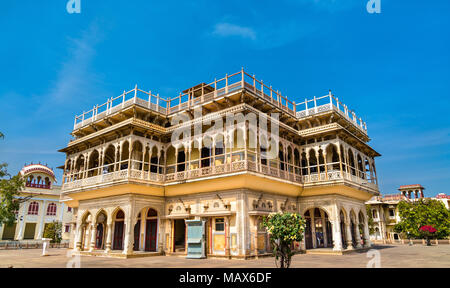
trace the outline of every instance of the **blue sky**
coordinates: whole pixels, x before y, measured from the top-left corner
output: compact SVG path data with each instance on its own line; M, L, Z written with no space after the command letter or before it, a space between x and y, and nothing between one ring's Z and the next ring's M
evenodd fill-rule
M420 183L426 187L428 196L443 192L449 194L450 180L450 59L449 55L450 1L417 1L381 0L382 14L368 14L365 0L209 1L122 1L82 0L82 14L67 14L65 0L21 0L2 3L0 10L0 104L0 130L7 136L0 144L0 162L9 162L11 173L17 173L25 163L41 161L54 168L63 164L65 156L57 151L69 142L75 114L79 114L137 84L145 90L152 90L166 97L175 96L182 90L200 82L207 82L239 70L241 66L297 102L309 97L326 95L329 89L367 122L371 145L384 156L376 160L381 192L387 194L395 193L399 185Z

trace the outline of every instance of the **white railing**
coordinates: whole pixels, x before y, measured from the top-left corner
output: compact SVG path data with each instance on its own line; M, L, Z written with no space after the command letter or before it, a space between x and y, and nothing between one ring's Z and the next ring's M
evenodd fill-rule
M297 109L296 118L303 118L324 112L331 111L331 110L335 111L352 123L357 127L363 132L367 135L367 125L362 119L357 117L354 111L350 110L346 105L339 101L339 99L333 96L330 91L328 95L320 97L315 97L311 100L305 99L305 101L301 103L297 104Z
M177 172L164 175L135 169L122 170L114 172L73 181L63 184L63 190L73 190L96 185L112 183L116 181L127 180L143 180L162 184L167 183L184 181L186 180L245 171L250 171L298 183L310 184L336 180L347 180L372 189L378 190L377 184L368 181L359 177L337 170L328 171L327 173L313 173L309 175L302 175L251 161L236 161L236 162L214 166L205 167L191 170Z
M165 99L157 95L142 90L137 87L129 91L124 91L122 95L108 99L106 103L94 106L90 111L84 112L80 115L75 116L74 126L74 130L78 129L110 115L134 105L155 111L167 116L216 99L221 98L230 93L244 89L250 92L259 98L279 108L294 117L298 118L302 118L331 110L335 110L359 128L365 133L367 133L367 125L351 110L337 98L330 94L320 97L311 99L297 104L281 94L278 90L276 91L242 69L240 72L232 74L208 84L200 85L196 88L184 93L180 93L178 97Z

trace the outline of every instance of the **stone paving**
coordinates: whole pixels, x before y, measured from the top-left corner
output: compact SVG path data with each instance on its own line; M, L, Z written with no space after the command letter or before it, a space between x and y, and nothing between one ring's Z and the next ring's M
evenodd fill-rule
M194 260L175 256L160 256L141 258L124 259L82 256L80 264L82 268L208 268L274 268L274 258L264 258L253 260L235 260L213 259ZM430 268L435 267L450 268L450 245L443 245L430 247L419 245L410 246L406 245L387 245L373 247L375 251L380 251L381 268ZM0 268L10 267L19 268L65 268L71 259L66 256L69 250L63 249L50 249L48 257L40 257L42 250L0 250ZM368 258L367 252L355 252L350 254L340 256L332 255L297 255L293 257L292 264L293 268L365 268L372 258Z

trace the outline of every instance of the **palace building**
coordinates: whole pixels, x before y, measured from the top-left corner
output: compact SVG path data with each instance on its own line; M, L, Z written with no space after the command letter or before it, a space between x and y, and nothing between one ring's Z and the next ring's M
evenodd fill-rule
M185 90L176 97L167 98L136 88L76 116L72 133L73 138L61 152L66 153L62 190L62 202L75 209L73 247L79 254L130 257L147 254L186 255L188 244L195 240L188 235L185 221L193 219L206 221L203 237L207 257L248 258L269 253L270 249L267 232L260 225L263 216L277 212L295 212L305 216L307 223L304 242L298 244L297 249L327 248L331 251L340 252L370 246L365 202L379 194L374 158L381 155L368 145L367 124L331 93L296 103L243 70L208 84L202 83Z
M42 240L45 227L48 223L58 222L62 224L62 235L63 241L69 241L71 232L71 222L73 217L72 208L60 202L61 192L61 186L56 185L56 181L54 171L45 165L41 164L30 164L22 168L20 174L25 180L25 187L18 197L22 202L17 213L17 221L12 225L0 225L0 236L2 241L9 241L14 240L19 241Z

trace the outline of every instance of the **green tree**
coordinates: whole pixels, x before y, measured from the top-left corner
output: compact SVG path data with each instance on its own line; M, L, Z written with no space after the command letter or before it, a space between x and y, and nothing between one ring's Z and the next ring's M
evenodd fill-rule
M450 212L441 201L430 199L419 199L421 200L411 202L401 201L398 205L399 214L401 221L395 225L394 230L399 233L402 233L412 238L419 238L423 237L423 232L419 229L424 226L433 226L437 231L432 235L438 239L447 238L450 234Z
M61 243L62 237L62 224L59 222L52 222L54 223L49 223L45 225L43 236L43 238L45 238L52 239L51 243Z
M301 242L303 238L303 234L305 227L305 220L299 215L295 213L275 213L263 218L262 225L267 228L270 238L270 240L276 260L277 266L280 268L289 268L290 266L291 259L294 254L291 249L292 244L295 242Z
M369 230L369 234L371 235L375 233L375 227L373 217L372 210L372 206L370 205L366 205L366 211L368 224Z
M25 182L23 178L19 175L13 177L8 173L7 168L8 165L5 163L0 163L0 224L5 224L10 225L14 223L16 219L16 210L17 212L21 203L29 199L21 199L17 198L24 186ZM5 137L0 131L0 138Z

